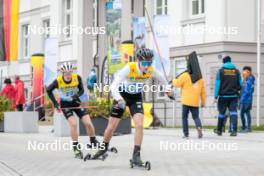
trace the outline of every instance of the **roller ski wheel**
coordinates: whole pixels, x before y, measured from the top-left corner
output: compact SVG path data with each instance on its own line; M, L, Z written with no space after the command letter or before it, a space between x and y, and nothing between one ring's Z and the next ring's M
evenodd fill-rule
M145 167L149 172L151 169L151 164L148 160L146 163L145 161Z
M139 168L144 168L149 171L151 170L151 163L148 161L144 163L145 162L139 163L137 163L133 162L132 158L130 161L130 168L138 167Z
M118 152L117 148L113 147L112 146L109 150L109 151L114 153L118 153Z
M98 150L97 152L92 154L90 153L87 154L85 158L85 162L87 160L100 160L104 161L108 156L107 151L103 150Z
M107 152L106 154L105 154L98 158L100 160L104 161L108 156Z
M133 168L134 168L134 165L132 160L130 160L130 167Z
M86 162L88 160L99 160L104 161L108 156L108 154L106 153L101 156L97 158L95 158L90 154L88 153L84 158L84 162Z
M88 161L86 160L91 160L91 154L88 153L84 158L84 162Z

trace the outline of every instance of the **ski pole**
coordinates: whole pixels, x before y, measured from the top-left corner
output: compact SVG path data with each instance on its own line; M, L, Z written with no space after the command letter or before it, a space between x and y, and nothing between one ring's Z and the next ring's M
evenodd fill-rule
M167 81L168 82L169 82L167 77L163 62L160 51L159 47L154 31L153 26L150 19L150 16L146 7L146 5L144 8L146 12L147 18L149 22L151 31L153 37L154 43L156 47L160 60L163 72L165 77Z

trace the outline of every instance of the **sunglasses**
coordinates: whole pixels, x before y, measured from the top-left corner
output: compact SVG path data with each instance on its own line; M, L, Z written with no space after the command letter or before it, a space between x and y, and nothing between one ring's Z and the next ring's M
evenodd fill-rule
M142 67L150 67L152 65L152 61L142 61L140 62Z

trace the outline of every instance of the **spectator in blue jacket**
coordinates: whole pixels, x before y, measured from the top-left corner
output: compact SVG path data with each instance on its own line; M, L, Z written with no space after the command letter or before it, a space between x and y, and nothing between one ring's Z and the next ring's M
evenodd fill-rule
M87 81L87 86L88 90L92 91L94 88L95 83L96 85L97 79L96 70L93 68L88 76Z
M96 69L94 68L92 68L88 76L86 81L87 83L87 87L89 91L88 96L90 100L94 100L96 97L96 95L94 91L94 87L97 82L97 78Z
M252 70L251 67L247 66L246 65L243 69L243 82L240 100L240 112L242 124L241 132L251 132L251 116L250 112L252 108L253 96L254 88L255 78L252 74Z

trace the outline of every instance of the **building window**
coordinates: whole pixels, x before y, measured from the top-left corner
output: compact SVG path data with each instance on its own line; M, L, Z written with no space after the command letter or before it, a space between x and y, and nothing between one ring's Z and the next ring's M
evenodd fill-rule
M189 0L191 1L190 5L191 3L190 8L191 6L191 16L195 16L199 15L204 14L205 9L204 2L206 0Z
M160 87L157 94L157 99L160 100L167 98L166 97L165 92L163 91L165 91L164 87ZM155 83L155 84L160 85L160 84Z
M71 38L71 33L72 17L72 0L63 0L63 27L64 27L63 34L64 39L68 39Z
M155 7L155 14L158 15L167 15L168 11L168 0L156 0Z
M217 66L211 66L210 69L209 73L210 73L209 77L209 81L210 95L214 95L215 83L216 75L219 69L219 67Z
M21 47L21 55L22 57L20 58L25 59L29 59L30 57L30 49L29 51L30 47L29 44L30 40L29 35L29 24L24 24L21 29L22 29Z
M186 58L184 57L180 58L177 58L175 61L175 70L174 68L175 72L175 76L174 74L175 77L184 72L185 70L186 72L187 66Z
M45 45L46 38L47 40L50 36L50 19L45 19L45 21L44 19L42 23L45 33L44 31L43 38L43 51L45 48L44 49Z
M174 79L179 75L187 70L187 65L186 58L184 57L181 57L173 59L170 61L171 64L169 80L173 80ZM157 94L157 99L165 99L166 97L165 93L164 92L160 92L158 93ZM178 98L179 95L180 97L180 89L178 88L176 92Z
M170 60L170 72L167 78L169 80L171 80L175 78L174 74L175 76L175 60ZM164 92L166 90L161 90L157 95L157 99L165 99L167 97Z
M50 37L50 19L46 19L44 20L43 21L43 27L45 31L44 36L45 40L46 39Z
M186 58L184 57L180 57L182 58L176 58L174 64L175 64L174 69L174 78L176 77L187 70L187 65ZM177 89L177 96L180 96L180 89Z

